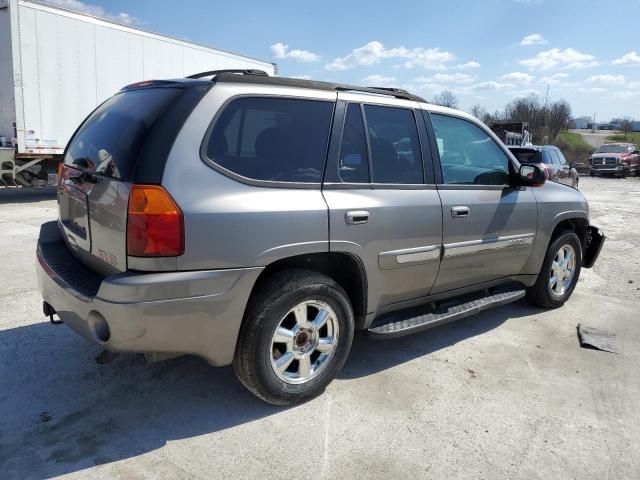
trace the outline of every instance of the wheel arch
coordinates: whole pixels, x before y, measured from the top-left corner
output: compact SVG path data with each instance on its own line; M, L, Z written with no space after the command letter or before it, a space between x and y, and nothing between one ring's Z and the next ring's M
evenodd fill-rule
M296 255L276 260L266 266L260 274L254 284L247 306L251 300L253 293L274 274L286 269L303 269L320 273L330 277L344 289L352 305L357 328L362 328L367 310L367 279L365 267L360 258L353 254L342 252L319 252Z
M582 211L566 211L555 216L547 225L543 227L543 231L538 233L533 251L526 266L521 273L525 274L538 275L543 264L546 252L550 244L564 231L572 231L578 235L581 244L583 257L587 243L587 228L589 225L589 221L587 213Z

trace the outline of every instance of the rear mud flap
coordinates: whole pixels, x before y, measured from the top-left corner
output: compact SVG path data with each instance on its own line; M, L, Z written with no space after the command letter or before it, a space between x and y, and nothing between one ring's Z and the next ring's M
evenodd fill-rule
M599 255L606 238L605 235L596 227L591 225L587 227L587 243L583 257L582 266L584 268L591 268L595 263Z

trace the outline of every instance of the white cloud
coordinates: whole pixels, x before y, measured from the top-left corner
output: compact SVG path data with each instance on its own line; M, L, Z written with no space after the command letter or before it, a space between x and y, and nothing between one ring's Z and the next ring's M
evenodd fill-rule
M617 65L640 66L640 55L635 50L626 54L619 58L612 61L613 64Z
M528 35L524 37L520 43L521 46L525 46L538 45L547 44L548 42L542 35L535 33L534 34Z
M556 85L561 83L563 78L564 79L568 78L571 76L569 74L565 73L557 73L550 76L547 76L540 78L539 83L543 84Z
M393 83L397 81L396 77L391 76L387 76L380 74L373 74L369 75L362 80L363 84L371 86L389 86Z
M443 70L447 68L445 64L455 59L455 57L451 52L442 51L438 48L424 49L419 48L412 50L408 61L403 65L407 68L420 67L430 70Z
M345 56L336 58L324 67L328 70L345 70L360 66L369 66L380 63L383 59L396 58L407 59L403 66L410 68L418 66L427 69L438 70L442 70L447 68L445 64L455 59L455 56L449 52L444 52L437 48L428 49L420 48L408 49L404 47L400 47L388 49L380 42L376 41L372 41L361 47L355 49Z
M535 77L531 75L521 72L512 72L508 74L503 75L498 79L508 82L515 82L519 83L528 84L533 81Z
M586 79L585 82L590 83L598 83L610 85L623 85L625 82L625 77L622 75L613 75L605 74L603 75L598 75L592 76Z
M457 84L472 83L476 77L472 75L460 73L453 73L447 74L439 73L429 77L416 77L413 81L420 83L459 83Z
M306 50L295 49L293 50L289 50L289 46L279 42L278 43L271 45L270 49L274 57L280 59L290 59L301 62L312 62L319 61L321 57L316 54Z
M482 67L480 63L476 61L470 61L453 67L452 66L453 69L462 70L467 70L479 68Z
M127 25L135 25L140 23L139 19L123 12L116 14L108 12L101 6L87 3L77 0L42 0L46 3L63 8L102 18Z
M493 90L500 91L509 89L514 87L514 85L510 83L506 83L493 81L485 81L487 82L482 82L474 85L469 88L472 90Z
M594 56L589 54L582 53L572 48L567 48L563 50L556 48L538 53L535 57L519 61L519 63L531 69L544 70L548 70L557 67L564 69L581 69L599 65Z
M599 93L603 93L609 91L605 88L599 87L592 87L588 88L584 87L580 87L579 86L578 91L582 92Z

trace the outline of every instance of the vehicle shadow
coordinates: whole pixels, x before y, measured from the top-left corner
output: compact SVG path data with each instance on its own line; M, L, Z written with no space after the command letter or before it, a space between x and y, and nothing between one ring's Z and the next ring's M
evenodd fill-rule
M56 187L32 188L20 188L10 187L8 188L0 187L0 204L32 203L41 201L54 200L56 197Z
M55 327L44 322L0 331L0 470L2 479L45 479L144 454L163 447L167 442L217 432L283 412L288 408L267 405L246 391L235 378L231 368L213 368L200 359L185 357L149 365L138 355L120 355L111 364L99 365L92 360L100 351L64 327ZM508 319L535 314L537 310L518 304L511 307L504 307L422 333L388 341L373 340L365 335L357 335L350 358L339 377L341 381L367 376L417 358L496 328Z
M541 309L529 305L524 299L516 303L498 308L490 309L479 314L418 333L398 338L386 340L373 339L360 332L356 335L349 358L338 378L345 379L352 379L374 374L445 348L452 346L460 342L485 333L498 327L508 320L515 320L540 313Z

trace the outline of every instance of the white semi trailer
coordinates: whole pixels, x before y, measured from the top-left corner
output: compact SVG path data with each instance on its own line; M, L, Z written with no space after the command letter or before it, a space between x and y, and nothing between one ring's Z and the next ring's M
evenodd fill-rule
M205 71L225 69L258 69L275 76L277 69L273 63L176 39L80 13L29 0L0 0L0 164L2 171L0 185L13 182L28 186L35 183L35 174L25 175L38 162L61 155L69 139L82 120L98 105L126 85L149 79L178 78Z

